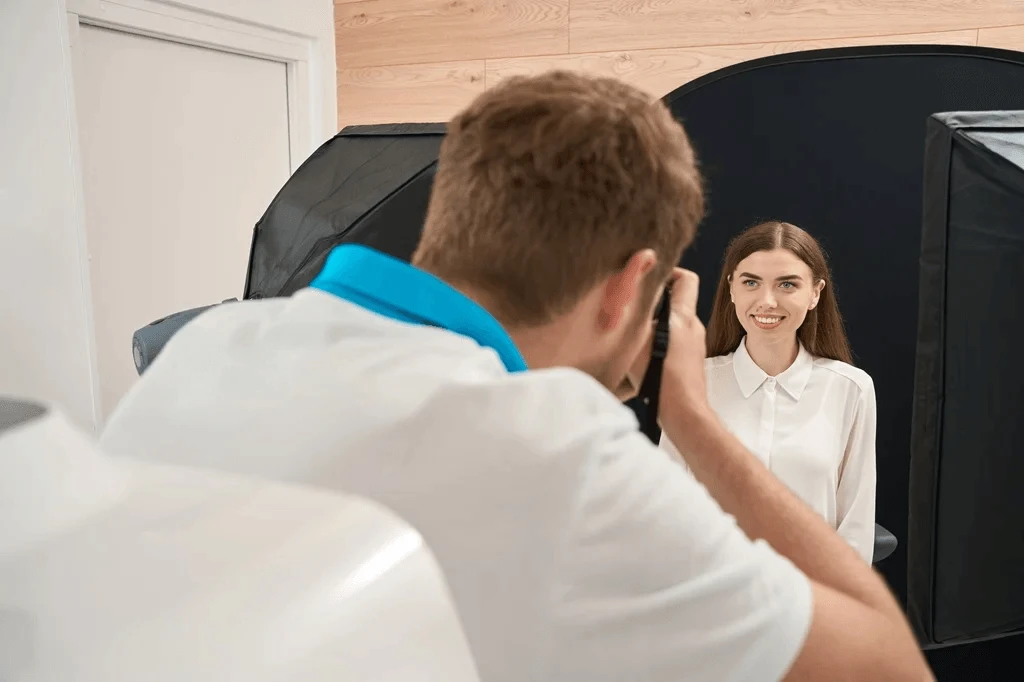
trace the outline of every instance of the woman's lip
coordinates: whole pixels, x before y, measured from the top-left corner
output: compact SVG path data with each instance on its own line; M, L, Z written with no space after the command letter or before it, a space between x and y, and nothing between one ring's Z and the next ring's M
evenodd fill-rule
M755 322L755 325L762 329L773 329L779 326L784 320L786 316L781 316L773 315L765 316L751 315L751 319ZM772 323L764 323L757 319L759 317L767 317L776 318L777 321Z

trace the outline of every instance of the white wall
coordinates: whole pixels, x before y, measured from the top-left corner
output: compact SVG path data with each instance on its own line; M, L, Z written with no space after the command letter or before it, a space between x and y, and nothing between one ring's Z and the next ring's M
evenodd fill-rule
M95 362L93 350L92 303L86 262L77 140L65 0L0 0L0 297L0 392L56 402L80 425L93 429L97 423ZM191 7L315 38L310 88L315 92L310 152L336 130L336 91L332 0L181 0L167 3Z
M76 190L75 157L72 151L72 113L65 80L69 58L65 22L57 0L3 0L0 4L0 172L0 392L58 401L80 425L93 425L94 384L88 297L88 276L82 256L80 198Z

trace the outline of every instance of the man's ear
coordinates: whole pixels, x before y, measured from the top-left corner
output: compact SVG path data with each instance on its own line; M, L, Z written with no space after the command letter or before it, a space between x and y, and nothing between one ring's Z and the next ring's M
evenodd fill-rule
M641 302L640 298L648 277L657 265L657 257L653 249L644 249L633 254L622 268L611 275L605 283L601 304L599 322L604 329L609 330L614 329L625 320L631 319L632 311Z

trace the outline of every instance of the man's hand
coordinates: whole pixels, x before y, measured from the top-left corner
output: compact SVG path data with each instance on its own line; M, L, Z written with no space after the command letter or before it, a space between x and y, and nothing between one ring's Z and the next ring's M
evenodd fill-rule
M699 278L695 273L676 267L672 277L669 347L664 365L660 404L664 410L670 406L673 411L672 418L678 423L686 423L712 417L712 412L708 404L704 368L706 352L704 327L696 313L699 285ZM675 444L684 453L689 444L684 442Z

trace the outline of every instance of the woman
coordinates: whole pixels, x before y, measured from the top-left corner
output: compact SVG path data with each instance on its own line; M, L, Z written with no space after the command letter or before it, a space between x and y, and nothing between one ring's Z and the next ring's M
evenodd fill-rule
M708 326L706 372L709 402L726 426L784 483L822 516L870 563L874 540L876 461L875 456L876 405L872 380L865 372L852 366L851 352L835 297L825 256L817 241L805 231L788 223L773 221L756 225L735 238L728 247ZM663 436L662 446L671 451L676 450Z

